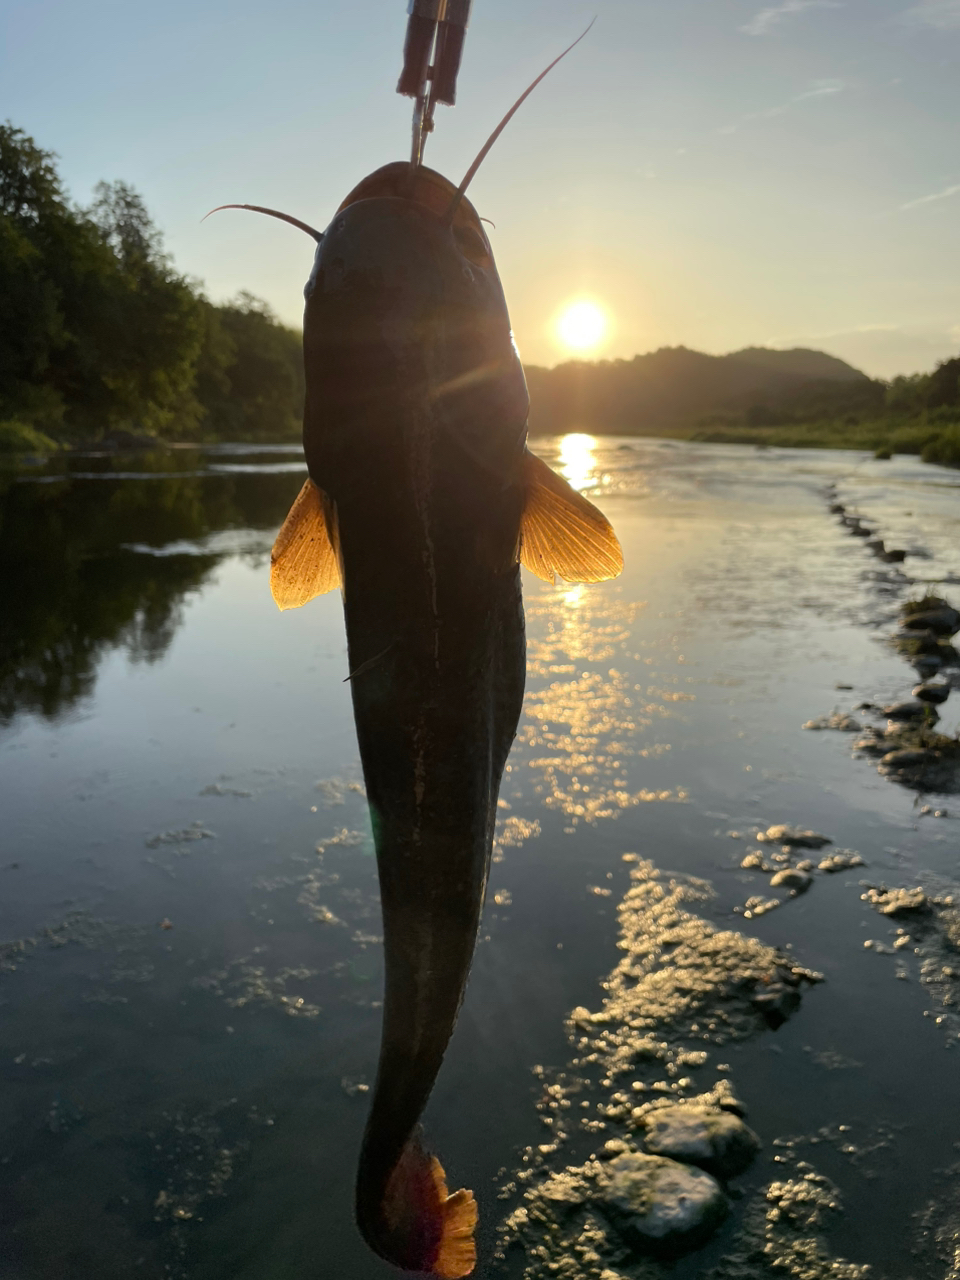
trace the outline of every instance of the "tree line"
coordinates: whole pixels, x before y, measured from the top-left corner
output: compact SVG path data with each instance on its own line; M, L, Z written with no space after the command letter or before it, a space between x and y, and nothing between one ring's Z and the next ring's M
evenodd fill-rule
M57 170L55 156L9 122L0 126L0 450L27 450L106 439L121 443L144 435L176 440L290 441L299 437L304 390L300 334L280 324L267 305L245 292L223 306L208 301L199 284L176 271L141 196L125 182L99 183L87 208L71 203ZM526 367L531 396L531 431L692 434L720 440L784 439L789 430L797 442L921 450L929 460L960 463L960 357L942 362L931 372L881 382L820 351L753 348L716 357L677 346L624 360L570 361L551 369Z
M88 207L70 201L56 167L56 157L10 123L0 125L0 449L42 447L50 441L65 444L156 435L169 439L290 440L299 437L304 393L300 334L281 324L265 303L244 292L224 306L209 302L198 284L175 270L141 196L129 184L100 182Z

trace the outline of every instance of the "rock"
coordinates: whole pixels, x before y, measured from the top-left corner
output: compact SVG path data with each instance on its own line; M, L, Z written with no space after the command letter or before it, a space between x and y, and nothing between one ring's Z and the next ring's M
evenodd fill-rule
M937 607L907 614L902 620L902 625L907 631L928 630L939 636L951 636L960 631L960 612L943 602Z
M742 1173L751 1163L760 1147L759 1138L741 1119L727 1111L718 1111L708 1108L684 1105L663 1107L648 1113L645 1119L644 1145L649 1153L699 1166L715 1176L726 1179Z
M743 858L740 864L741 868L748 869L756 869L767 873L771 873L775 871L776 867L766 862L762 850L750 850Z
M886 772L894 772L917 769L935 762L936 757L933 753L920 749L902 749L889 752L881 758L879 768Z
M765 832L758 834L757 839L762 842L777 843L788 846L813 848L817 849L832 843L831 839L810 830L794 828L784 824L770 826Z
M777 1029L794 1013L801 1003L801 997L797 989L778 983L771 983L770 985L753 996L751 1002L772 1029Z
M742 1118L746 1115L747 1110L745 1105L736 1093L734 1087L728 1078L721 1078L716 1083L712 1091L717 1107L725 1111L729 1111Z
M946 701L952 688L949 684L939 682L935 683L925 683L915 686L911 693L913 697L930 704L939 705Z
M883 707L883 713L888 719L901 721L924 720L935 714L923 701L913 700L889 705Z
M884 541L880 538L874 538L866 543L867 548L879 555L884 554Z
M790 889L793 894L800 894L810 887L812 876L798 868L785 868L774 875L770 882L772 888L786 887Z
M883 554L884 560L889 563L902 563L905 559L907 554L906 550L897 548L886 549Z
M900 649L914 655L925 654L943 657L938 637L933 631L927 630L920 631L902 630L893 638Z
M539 1189L540 1196L549 1203L552 1209L561 1215L572 1212L583 1205L586 1195L586 1187L577 1170L570 1170L553 1174Z
M868 538L872 535L873 531L861 525L850 526L850 532L852 536Z
M870 730L867 735L853 742L853 750L868 754L883 755L889 752L889 742L884 740L884 736L876 731Z
M865 865L864 861L858 853L852 850L840 849L822 859L818 865L818 869L827 873L835 873L855 867Z
M628 1151L630 1146L622 1139L611 1139L606 1142L599 1153L599 1158L603 1160L609 1160Z
M835 730L843 732L859 732L863 727L856 718L846 713L834 712L835 713L805 722L802 727L806 730Z
M598 1207L607 1214L620 1233L635 1246L648 1252L681 1252L701 1244L724 1218L729 1207L719 1183L709 1174L662 1157L629 1152L609 1162L599 1194Z
M922 680L926 680L937 672L941 668L942 664L941 658L937 655L931 654L922 654L917 656L912 665L915 667Z
M781 900L774 898L766 899L761 896L751 896L746 902L742 910L745 918L749 919L761 916L781 906Z
M928 908L927 896L920 887L910 889L870 889L861 896L862 900L870 902L880 913L889 916L895 916L924 911Z

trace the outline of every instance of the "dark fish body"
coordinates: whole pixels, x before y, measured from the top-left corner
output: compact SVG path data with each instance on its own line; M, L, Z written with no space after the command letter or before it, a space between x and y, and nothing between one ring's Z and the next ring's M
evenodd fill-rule
M525 666L520 560L546 580L596 581L617 574L622 564L618 544L603 515L526 450L527 392L493 255L476 212L445 178L427 169L395 163L373 173L349 195L320 240L306 295L304 447L310 476L275 543L271 584L280 607L297 606L321 592L342 586L354 711L378 861L384 929L385 997L379 1068L359 1163L356 1200L358 1223L371 1248L399 1267L453 1279L473 1270L476 1208L470 1191L448 1195L443 1168L420 1144L419 1123L459 1013L475 945L491 853L500 781L521 711Z
M310 476L336 507L354 713L376 844L383 911L386 986L380 1067L361 1157L357 1203L360 1225L372 1245L408 1267L423 1269L430 1240L392 1239L381 1212L389 1178L414 1133L454 1026L471 962L487 875L500 780L521 711L525 665L523 619L517 554L523 502L522 467L529 403L497 271L469 260L437 213L409 200L382 195L351 204L337 215L321 241L307 294L304 335L307 388L304 440Z

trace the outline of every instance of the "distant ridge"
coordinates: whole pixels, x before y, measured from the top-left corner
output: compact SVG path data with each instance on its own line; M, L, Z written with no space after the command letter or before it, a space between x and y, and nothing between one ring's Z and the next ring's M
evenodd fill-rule
M839 358L814 349L794 348L783 350L760 347L749 347L718 358L722 360L734 361L757 368L808 379L818 379L844 381L870 381L867 375Z
M628 360L567 362L550 369L534 366L525 367L531 398L531 431L541 433L577 427L608 433L655 430L657 426L737 421L763 425L795 420L813 414L819 416L859 412L883 403L884 387L843 360L823 352L802 348L787 350L752 347L717 357L680 347L666 347Z

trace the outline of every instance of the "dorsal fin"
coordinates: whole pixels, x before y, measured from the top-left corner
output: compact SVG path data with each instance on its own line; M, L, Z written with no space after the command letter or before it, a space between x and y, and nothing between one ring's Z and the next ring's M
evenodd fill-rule
M271 589L274 600L281 610L299 607L315 597L342 586L342 578L339 559L336 509L329 497L308 478L294 502L276 538L271 555Z
M520 561L542 580L553 583L558 576L570 582L598 582L617 577L623 568L622 550L610 524L600 511L538 457L528 451L524 456L523 475L525 497L521 529Z

